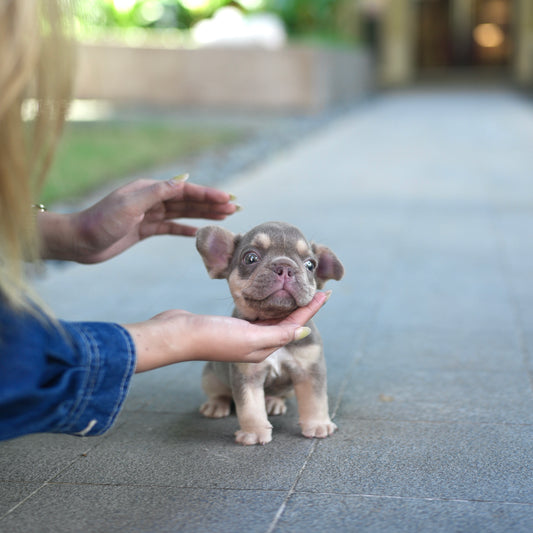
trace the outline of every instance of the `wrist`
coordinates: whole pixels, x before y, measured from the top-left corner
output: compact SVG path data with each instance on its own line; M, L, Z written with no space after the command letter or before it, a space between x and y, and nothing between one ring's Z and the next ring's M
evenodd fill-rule
M152 319L147 321L131 324L122 325L130 334L135 345L136 353L136 367L135 372L138 373L180 362L183 362L191 359L184 355L187 350L183 350L183 346L177 346L173 344L172 339L176 337L183 339L187 335L178 335L174 332L165 331L166 324L156 320Z
M76 239L73 234L73 225L71 219L71 215L54 213L46 211L42 211L37 214L37 222L40 244L40 255L42 259L71 260L75 260L74 247Z

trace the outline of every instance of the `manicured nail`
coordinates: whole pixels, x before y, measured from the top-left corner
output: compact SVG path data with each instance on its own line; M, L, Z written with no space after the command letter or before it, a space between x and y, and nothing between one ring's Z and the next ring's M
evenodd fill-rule
M325 302L327 302L331 296L332 292L332 290L327 290L326 292L325 290L326 298Z
M237 199L236 195L235 195L231 193L229 193L230 202L231 200L232 202L236 200Z
M302 340L311 334L311 328L307 327L300 327L295 330L294 339L296 341Z
M235 212L239 212L243 210L243 207L239 204L235 204L235 208L236 206Z
M187 181L189 177L189 173L185 173L181 174L172 178L171 181L173 181L177 183L179 183Z

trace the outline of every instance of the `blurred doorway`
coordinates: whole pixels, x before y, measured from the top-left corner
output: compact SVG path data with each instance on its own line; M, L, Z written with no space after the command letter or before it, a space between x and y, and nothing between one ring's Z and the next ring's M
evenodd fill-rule
M417 21L417 69L420 74L437 71L456 70L479 70L483 67L500 72L506 72L512 63L512 34L513 0L418 0L416 17Z

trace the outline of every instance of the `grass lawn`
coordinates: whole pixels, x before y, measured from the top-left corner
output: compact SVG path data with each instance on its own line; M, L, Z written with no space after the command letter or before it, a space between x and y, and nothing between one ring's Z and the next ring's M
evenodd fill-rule
M110 122L68 123L58 149L40 201L45 204L67 199L78 197L107 181L123 177L133 173L170 163L186 157L197 155L203 151L236 143L244 138L245 132L241 130L217 127L207 127L194 129L165 122Z

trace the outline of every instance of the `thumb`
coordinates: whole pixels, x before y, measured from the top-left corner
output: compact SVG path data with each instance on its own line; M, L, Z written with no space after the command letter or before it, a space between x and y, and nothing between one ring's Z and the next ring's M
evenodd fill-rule
M325 292L317 292L314 296L310 303L305 306L298 309L292 313L285 319L278 324L281 325L289 325L304 326L319 310L327 301L331 295L331 291L329 290Z
M326 302L331 294L331 290L326 292L317 292L309 304L304 307L298 309L281 322L274 323L266 321L254 324L252 327L260 327L255 332L257 345L264 348L271 347L282 347L290 342L302 339L309 335L312 331L304 325L311 319Z

